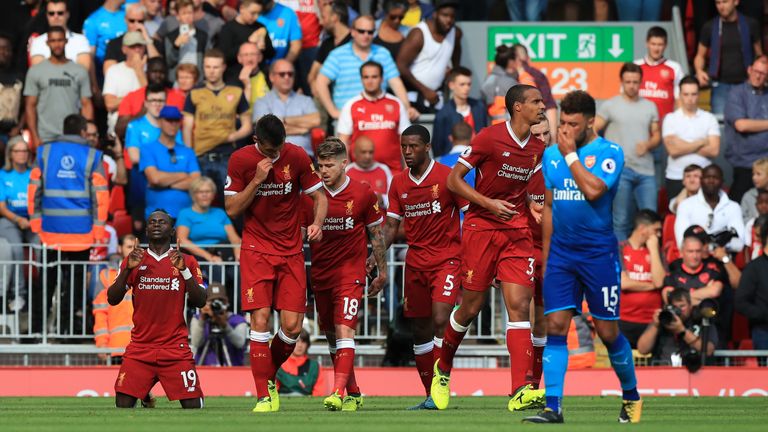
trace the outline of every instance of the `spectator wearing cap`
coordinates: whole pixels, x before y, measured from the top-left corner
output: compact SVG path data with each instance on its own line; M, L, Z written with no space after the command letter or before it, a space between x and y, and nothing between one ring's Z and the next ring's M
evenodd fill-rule
M30 133L30 144L34 150L43 142L50 141L62 134L64 121L68 115L80 112L87 119L93 119L93 106L91 100L91 88L88 71L65 57L66 30L61 27L49 28L47 43L51 51L51 57L30 68L27 74L23 92L25 99L25 111L27 127Z
M768 58L764 55L757 58L747 70L748 74L748 79L732 89L727 101L724 117L725 123L724 138L728 144L725 154L726 159L733 167L733 179L729 196L735 201L740 202L745 192L752 188L752 164L761 158L768 157L768 97Z
M224 286L220 284L211 284L208 289L208 295L206 303L192 319L190 323L190 343L192 350L195 354L195 361L197 365L218 366L244 366L249 327L244 317L231 311L231 306Z
M108 124L109 130L114 130L118 116L117 110L123 98L131 92L147 85L147 78L144 70L147 62L146 54L147 42L140 32L127 32L122 38L122 50L126 57L124 61L117 63L108 70L105 76L103 91L105 105L108 112Z
M125 11L123 7L125 0L105 0L103 6L98 9L85 19L83 26L83 32L91 47L91 51L95 58L97 70L101 70L106 54L108 42L126 32L127 28L125 21Z
M161 55L152 43L152 40L145 26L147 15L146 8L142 5L138 3L132 3L125 6L125 13L124 17L126 25L126 33L133 32L137 32L141 34L147 48L147 54L149 58L159 57ZM126 60L126 54L123 48L124 44L120 42L120 38L112 38L107 45L103 67L103 73L106 76L109 69L116 64Z
M682 247L684 233L691 225L701 225L707 233L714 234L731 228L735 230L738 235L727 244L726 249L730 252L740 252L744 245L744 225L739 204L729 199L726 193L722 190L723 180L723 173L721 168L715 163L704 168L701 181L701 187L699 193L683 201L678 206L674 229L678 246Z
M58 26L65 29L67 41L65 47L65 55L68 59L81 65L87 70L90 68L92 58L90 46L88 40L84 35L70 31L67 26L70 15L66 0L49 0L45 5L46 20L49 28ZM32 40L29 49L30 64L35 65L50 57L51 53L50 49L47 44L48 34L43 33Z
M458 67L461 59L461 46L462 30L455 26L458 0L437 0L435 7L435 11L431 18L421 22L412 28L401 47L396 60L398 69L409 92L409 100L414 102L414 107L421 112L434 112L442 107L442 100L439 93L445 79L447 70Z
M157 44L161 54L165 58L168 69L174 75L176 67L181 64L194 64L202 71L204 52L211 47L208 33L199 26L195 19L195 9L191 0L182 0L175 3L177 19L180 25L172 31L168 32Z
M267 114L274 114L282 120L286 128L286 140L303 148L310 157L314 156L310 135L311 129L320 126L320 116L312 99L305 95L299 94L293 91L295 79L295 72L293 64L283 59L278 59L270 67L269 79L274 87L265 96L255 102L253 113L253 122L255 123L263 116Z
M188 147L177 142L176 138L180 128L182 115L178 108L171 106L164 106L160 112L158 118L161 132L158 140L151 142L141 149L140 162L140 170L145 174L148 184L146 196L145 218L155 210L163 209L176 219L181 209L188 207L192 204L188 192L191 182L200 176L200 169L193 151Z

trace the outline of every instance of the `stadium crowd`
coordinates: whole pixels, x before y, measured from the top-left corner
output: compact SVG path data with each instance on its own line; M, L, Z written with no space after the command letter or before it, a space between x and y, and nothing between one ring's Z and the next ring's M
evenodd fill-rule
M549 120L544 132L556 136L558 107L546 77L529 58L525 45L499 46L488 77L461 64L463 19L489 19L499 2L389 0L371 3L373 15L360 14L360 2L337 0L104 0L23 0L7 10L0 45L0 260L22 262L31 252L21 244L45 243L49 261L111 263L46 269L40 277L4 273L0 280L6 310L31 312L33 332L42 329L43 299L27 294L59 276L72 293L57 300L74 314L62 314L61 329L85 327L100 348L125 346L132 325L130 301L110 307L105 295L121 260L129 256L137 240L146 242L144 220L156 209L165 209L176 222L179 247L199 260L207 281L235 281L236 266L215 264L239 261L243 220L231 220L224 208L228 163L233 152L252 143L254 124L266 114L275 114L284 124L288 141L299 146L312 158L326 135L337 135L350 152L349 177L370 185L384 209L393 175L404 170L399 135L432 114L432 156L452 167L482 128L509 120L504 99L508 89L519 82L540 88ZM763 52L762 10L747 1L711 0L711 8L680 2L693 26L692 75L684 76L682 66L663 56L670 39L664 29L652 26L646 36L647 53L621 68L621 91L599 105L594 130L622 147L626 160L614 206L614 230L621 247L622 329L632 347L662 363L669 360L670 338L691 327L691 339L700 337L689 310L709 298L719 302L715 336L709 340L717 347L768 349L768 263L764 254L768 223L768 59ZM235 294L232 284L220 286L191 322L192 345L211 363L243 363L245 319L227 306ZM622 20L656 20L665 15L662 2L594 1L591 19L606 20L614 10ZM579 1L505 1L514 21L535 21L554 15L555 6ZM659 314L668 303L684 311L673 324L659 324ZM80 178L79 189L57 190L57 179L71 175ZM724 167L713 162L723 153L733 181L725 185ZM212 357L206 341L213 336L225 348ZM629 3L651 4L648 10L633 11ZM85 299L77 286L89 285ZM473 87L480 90L478 99L471 97Z

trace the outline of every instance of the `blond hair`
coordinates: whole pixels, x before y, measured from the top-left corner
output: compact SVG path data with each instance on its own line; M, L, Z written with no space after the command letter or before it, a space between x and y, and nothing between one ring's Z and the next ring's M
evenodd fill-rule
M768 175L768 157L757 159L752 165L753 170L758 169L756 170L760 170L763 173Z
M18 135L11 138L8 142L6 146L5 153L5 163L3 167L4 171L9 171L13 170L13 163L11 157L13 148L19 144L23 144L28 151L28 157L26 166L31 168L33 159L31 154L31 150L29 144L23 139L21 135Z
M217 191L217 187L214 181L210 178L205 176L201 176L192 181L189 187L189 191L190 197L194 200L194 196L199 189L206 185L208 185L212 188L214 196Z

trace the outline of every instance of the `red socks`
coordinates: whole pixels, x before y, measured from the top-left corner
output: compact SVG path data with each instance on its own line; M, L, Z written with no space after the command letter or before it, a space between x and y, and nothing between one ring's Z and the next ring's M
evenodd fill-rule
M355 383L353 390L354 392L348 389L348 384L353 373L355 349L354 340L343 338L336 341L336 352L334 362L334 390L341 396L346 388L348 393L360 393Z
M530 322L507 322L506 342L510 358L511 380L511 395L520 387L529 383L528 377L532 375L531 371L533 350L531 341Z
M268 343L270 334L267 332L260 332L250 331L250 363L255 386L256 390L257 398L260 398L269 396L267 382L273 369L272 357Z
M451 313L449 324L446 328L444 333L443 342L438 365L441 371L450 373L453 363L454 356L468 329L468 326L463 326L457 323L454 318L455 311Z
M281 366L291 355L295 347L296 339L292 339L283 333L281 328L273 339L270 348L273 367L268 378L269 379L274 381L277 371Z
M432 341L426 343L417 345L413 345L413 349L415 357L415 362L420 379L425 390L426 396L430 395L431 384L433 375L433 366L435 361L433 343Z
M357 383L353 365L346 384L346 390L348 395L357 395L362 394ZM336 370L336 348L332 348L330 355L331 360L334 366L334 373Z

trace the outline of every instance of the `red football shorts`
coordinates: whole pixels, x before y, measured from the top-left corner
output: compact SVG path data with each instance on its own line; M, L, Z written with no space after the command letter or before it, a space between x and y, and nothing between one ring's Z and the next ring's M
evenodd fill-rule
M534 276L534 294L533 296L535 305L543 307L543 295L542 290L543 282L542 249L535 247L534 250L535 267Z
M247 311L263 308L270 308L302 313L306 313L306 271L303 253L289 256L281 256L265 254L243 248L241 252L240 268L241 272L241 288L242 310Z
M534 249L529 228L514 229L479 231L464 230L462 237L462 260L461 264L462 286L466 289L474 291L486 291L490 287L493 280L497 279L502 282L512 283L533 288L533 277L535 269Z
M415 270L406 265L405 272L405 283L403 296L404 302L404 316L410 318L427 318L432 316L432 304L436 302L455 305L459 291L459 278L461 264L459 260L448 260L434 270Z
M120 370L115 383L115 391L140 399L144 398L156 383L160 382L169 400L178 400L200 398L204 397L196 370L193 356L188 345L184 344L177 347L142 347L130 343L125 352Z
M334 325L344 325L352 329L356 329L358 320L358 316L363 306L362 298L363 296L364 286L358 284L353 283L346 284L329 289L315 290L315 302L317 310L320 329L327 331L334 331Z

